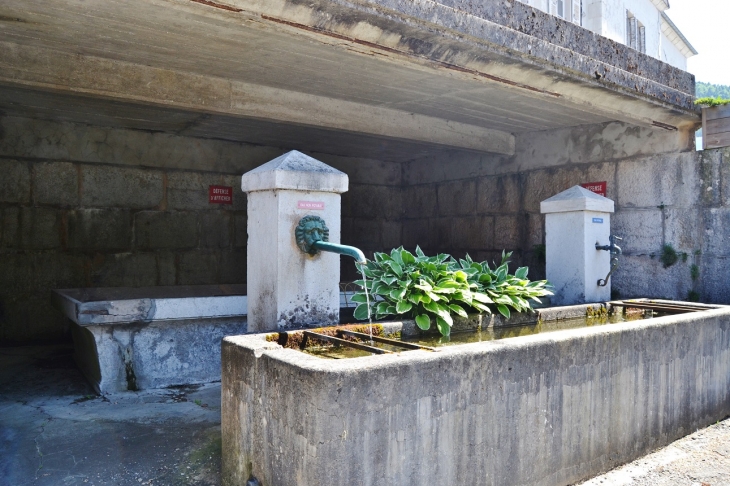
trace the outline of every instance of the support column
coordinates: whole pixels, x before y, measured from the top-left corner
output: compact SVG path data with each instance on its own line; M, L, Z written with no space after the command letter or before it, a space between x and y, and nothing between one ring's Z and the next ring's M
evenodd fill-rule
M339 243L341 227L341 194L348 190L348 175L297 151L291 151L247 173L242 176L242 190L247 193L248 217L247 277L248 313L248 331L258 332L296 327L333 325L339 322L339 287L340 271L339 254L322 252L313 255L303 252L297 245L294 232L304 216L317 216L326 222L330 242Z
M610 255L608 251L596 250L596 244L608 246L610 233L610 214L614 212L614 202L579 186L575 186L541 202L541 213L545 214L546 242L546 278L554 287L554 295L551 299L551 303L557 305L567 305L609 301L611 295L610 280L606 286L598 286L598 280L605 278L610 269Z

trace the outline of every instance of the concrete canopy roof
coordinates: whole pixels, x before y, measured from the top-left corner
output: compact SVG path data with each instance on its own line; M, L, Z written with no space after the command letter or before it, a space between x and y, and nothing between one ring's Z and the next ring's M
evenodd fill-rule
M219 3L206 0L26 0L0 6L0 110L6 114L50 118L314 150L331 146L333 133L347 141L334 150L348 156L371 144L381 145L391 158L415 158L413 151L452 148L509 155L514 152L515 134L614 121L672 129L692 128L700 119L692 104L693 76L574 25L516 2L486 1L475 7L465 0L409 2L382 0L351 2L343 0L228 0Z

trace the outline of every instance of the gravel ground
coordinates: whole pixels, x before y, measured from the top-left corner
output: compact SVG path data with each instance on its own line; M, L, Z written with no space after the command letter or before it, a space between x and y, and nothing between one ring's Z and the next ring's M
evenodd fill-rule
M637 460L580 484L584 486L629 485L646 486L711 486L730 485L730 419L726 419L716 424L696 432Z

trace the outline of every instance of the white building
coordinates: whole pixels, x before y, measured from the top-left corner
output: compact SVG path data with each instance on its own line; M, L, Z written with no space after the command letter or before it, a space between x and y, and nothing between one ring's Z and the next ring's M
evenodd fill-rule
M688 58L698 53L664 12L669 8L669 0L522 0L527 4L580 25L608 38L620 42L686 71Z

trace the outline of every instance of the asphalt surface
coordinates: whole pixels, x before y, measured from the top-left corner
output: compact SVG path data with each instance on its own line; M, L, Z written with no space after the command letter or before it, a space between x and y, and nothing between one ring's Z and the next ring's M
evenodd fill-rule
M220 384L215 384L126 393L100 397L94 393L74 364L71 346L0 348L0 486L41 485L45 486L72 485L187 485L218 486L220 482ZM586 486L624 485L657 486L730 486L730 418L690 435L633 462L579 484Z
M71 485L191 485L216 486L220 484L220 384L128 393L100 397L96 395L75 366L70 346L44 347L0 348L0 484L9 486L38 485L48 486Z

